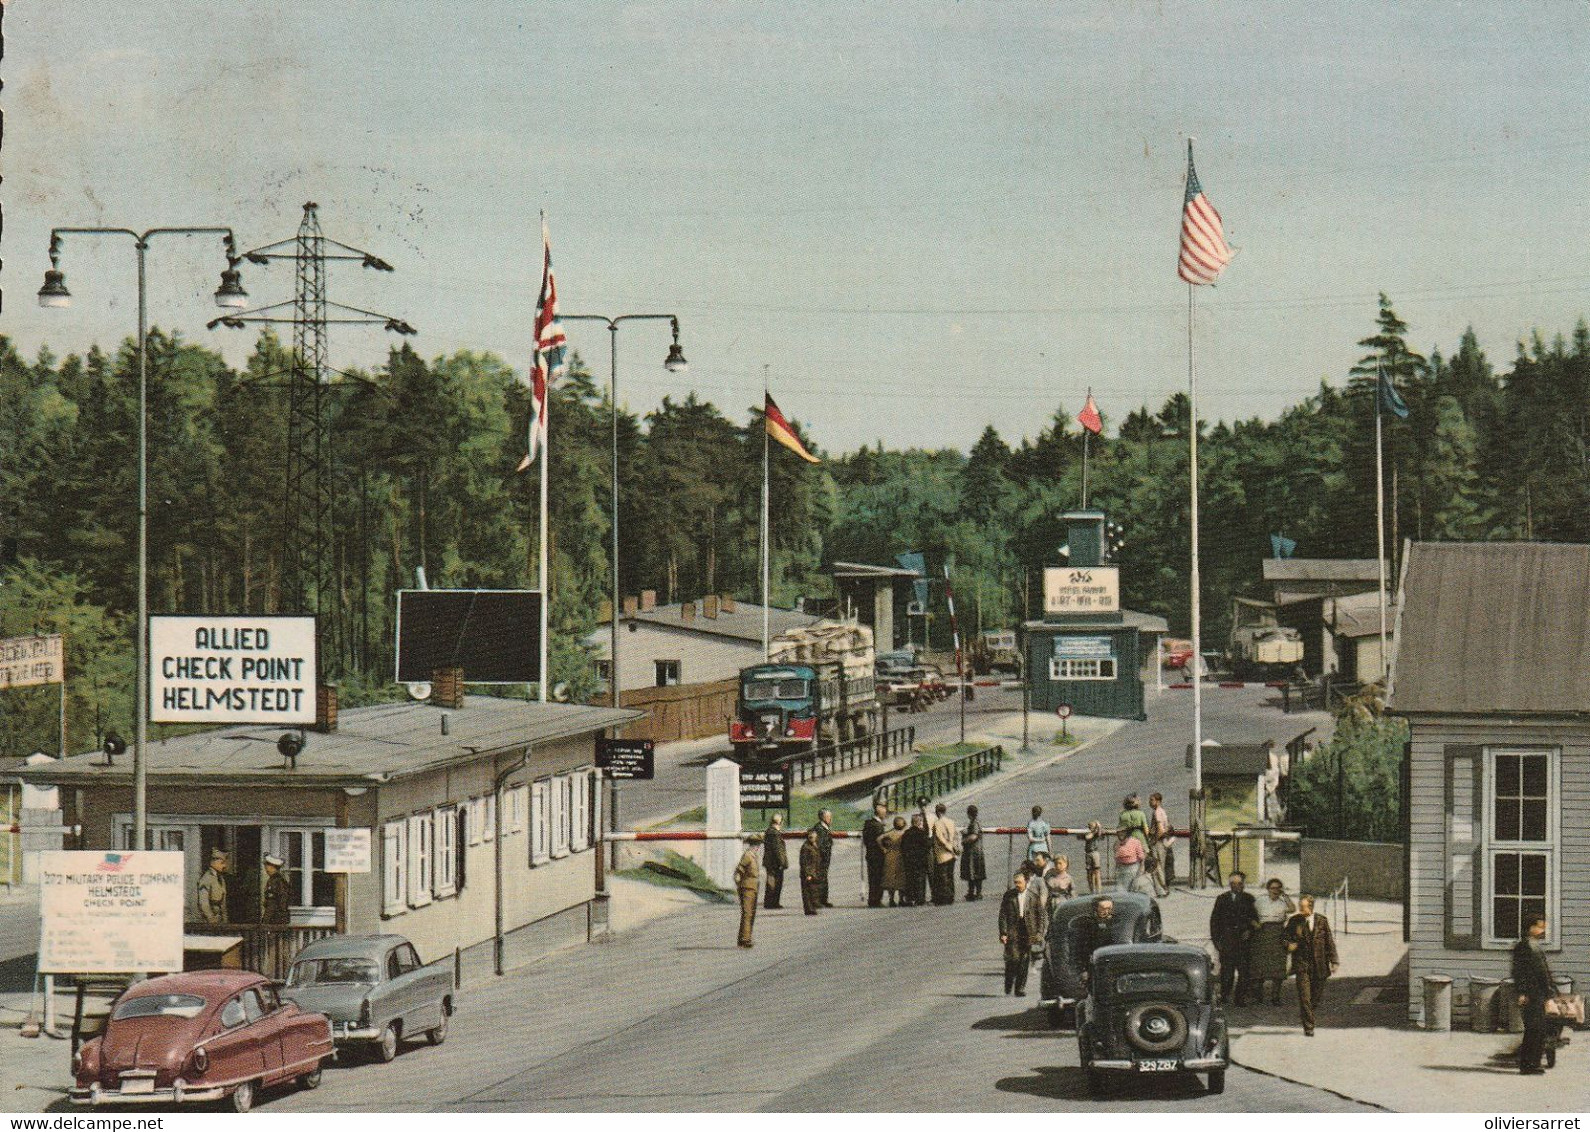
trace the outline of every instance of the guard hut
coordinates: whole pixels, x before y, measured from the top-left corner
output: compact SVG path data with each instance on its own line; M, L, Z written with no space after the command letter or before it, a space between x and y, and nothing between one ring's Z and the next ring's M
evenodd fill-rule
M921 570L845 562L834 562L829 569L839 601L838 616L853 619L873 630L876 648L880 652L890 651L906 643L908 618L913 605L914 585L924 577Z
M1120 607L1119 567L1106 563L1105 514L1096 510L1067 513L1069 565L1044 569L1044 618L1025 623L1026 657L1032 707L1049 712L1066 703L1079 715L1141 720L1145 718L1145 676L1158 661L1158 642L1168 629L1164 619Z

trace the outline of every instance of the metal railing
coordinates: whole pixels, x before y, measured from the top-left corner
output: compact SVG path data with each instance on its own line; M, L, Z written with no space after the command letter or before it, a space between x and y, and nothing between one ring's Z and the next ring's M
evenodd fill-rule
M909 808L917 796L936 798L952 792L1000 769L1004 755L1002 746L995 745L970 753L938 766L906 775L880 785L873 795L874 804L882 803L888 806L891 812L901 812Z
M797 785L830 777L869 765L888 761L909 754L915 747L915 727L910 726L865 736L783 758L779 762L788 768L791 782Z
M241 937L241 966L272 979L285 979L292 959L303 947L316 940L337 934L334 926L188 923L183 930L190 935Z

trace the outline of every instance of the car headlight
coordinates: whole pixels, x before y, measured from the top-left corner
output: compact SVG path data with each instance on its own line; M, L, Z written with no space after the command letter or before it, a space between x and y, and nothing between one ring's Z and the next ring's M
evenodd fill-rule
M191 1055L189 1061L194 1074L199 1075L206 1073L209 1067L209 1061L206 1047L200 1046L195 1049Z

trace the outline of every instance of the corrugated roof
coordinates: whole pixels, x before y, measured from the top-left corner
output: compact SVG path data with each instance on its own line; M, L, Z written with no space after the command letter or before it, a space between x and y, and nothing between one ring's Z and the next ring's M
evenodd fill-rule
M1519 543L1414 543L1402 577L1404 607L1398 622L1399 640L1392 679L1391 709L1411 713L1590 713L1590 545Z
M682 603L655 606L650 610L637 612L633 617L625 616L620 620L656 625L683 632L699 633L761 643L763 606L736 601L734 610L725 610L720 606L716 617L706 617L700 602L695 603L695 615L687 621L682 616ZM770 630L775 636L787 630L812 624L820 619L814 614L774 607L769 610ZM610 630L605 629L587 636L586 644L599 646L605 642L610 646ZM604 627L609 623L602 621Z
M296 728L275 726L238 726L195 732L150 743L147 766L151 781L169 785L223 779L234 782L306 785L343 783L352 780L397 778L442 766L467 762L500 751L596 733L644 716L644 711L569 704L550 704L468 694L463 709L449 710L418 702L393 703L341 711L336 732L307 734L307 745L290 771L275 746L282 733ZM107 767L102 752L75 755L55 764L22 770L18 776L34 784L84 785L85 780L128 782L133 771L130 755ZM448 735L441 734L441 717L448 718Z

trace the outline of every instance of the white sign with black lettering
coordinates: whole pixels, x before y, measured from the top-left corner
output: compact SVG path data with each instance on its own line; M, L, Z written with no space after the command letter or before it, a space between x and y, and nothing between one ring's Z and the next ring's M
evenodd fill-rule
M176 972L183 970L184 856L181 852L44 851L39 855L41 938L38 966L39 973L93 973Z
M323 871L330 873L369 873L371 869L371 830L367 828L338 828L324 830L325 846L325 862Z
M310 724L315 722L317 665L315 617L309 616L159 616L150 618L149 681L151 721L158 723Z
M1044 614L1094 614L1119 612L1119 568L1114 566L1095 566L1091 567L1051 567L1044 570Z
M36 686L50 684L61 684L64 680L64 644L61 634L23 637L0 640L0 688Z

